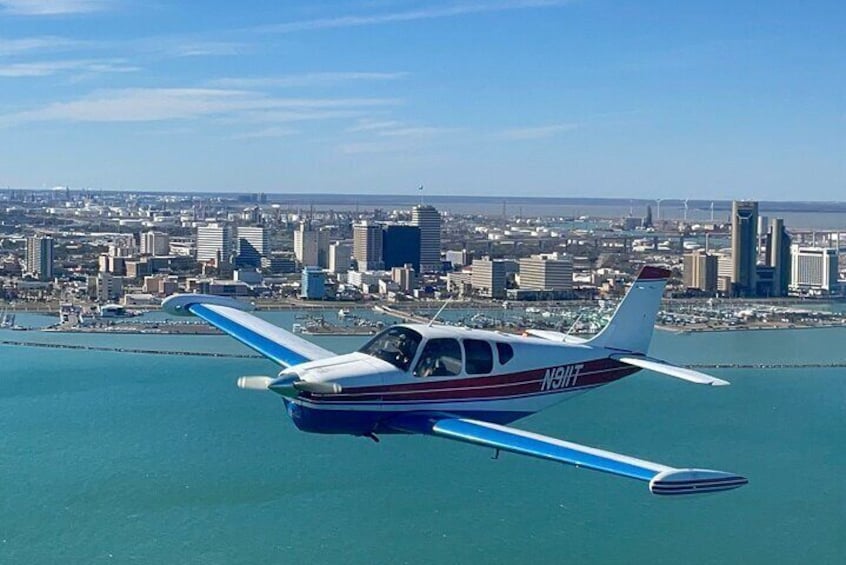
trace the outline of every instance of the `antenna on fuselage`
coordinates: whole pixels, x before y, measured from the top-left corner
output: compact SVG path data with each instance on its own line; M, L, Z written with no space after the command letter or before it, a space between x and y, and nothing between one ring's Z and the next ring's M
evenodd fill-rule
M450 302L452 299L450 296L444 303L429 322L426 326L431 327L440 315Z

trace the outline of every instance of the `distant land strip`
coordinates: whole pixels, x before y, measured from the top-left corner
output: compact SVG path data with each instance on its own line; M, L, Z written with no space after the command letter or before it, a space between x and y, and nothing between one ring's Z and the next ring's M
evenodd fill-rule
M0 340L0 345L31 347L107 352L141 354L160 355L187 356L229 358L261 359L261 356L252 354L226 353L216 352L182 351L154 350L148 349L96 346L73 344L66 344L46 343L6 340Z
M103 352L160 355L229 358L252 359L262 359L263 357L253 354L189 351L174 351L85 345L45 343L8 340L0 340L0 345L93 351ZM684 366L693 369L807 369L846 368L846 361L822 363L790 363L778 362L756 363L725 363L703 364L689 364Z

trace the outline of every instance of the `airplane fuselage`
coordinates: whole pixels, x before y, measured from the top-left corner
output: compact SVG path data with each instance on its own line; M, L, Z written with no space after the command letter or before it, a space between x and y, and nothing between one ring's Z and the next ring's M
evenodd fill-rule
M288 414L300 430L317 433L369 435L379 433L396 433L395 419L409 413L450 414L456 416L481 419L500 424L507 424L581 393L625 377L640 370L609 357L613 351L581 345L569 345L535 337L510 335L487 331L417 325L401 326L421 335L421 340L405 371L382 358L361 352L306 363L280 373L280 379L295 377L309 382L338 384L341 392L326 393L304 392L285 399ZM429 340L455 340L462 344L462 357L447 376L425 376L419 371ZM481 375L478 363L474 366L469 357L485 345L489 344L492 359Z

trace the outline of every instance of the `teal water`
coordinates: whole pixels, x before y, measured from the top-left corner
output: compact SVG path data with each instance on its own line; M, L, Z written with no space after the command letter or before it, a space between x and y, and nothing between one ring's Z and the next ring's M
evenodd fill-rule
M650 374L640 374L562 404L519 423L524 428L675 465L711 466L748 475L751 485L735 492L685 500L652 497L643 483L507 454L493 462L490 451L434 438L387 437L378 445L366 439L309 435L297 431L284 416L280 400L273 395L238 390L233 384L238 375L270 373L275 366L262 360L187 358L0 346L0 563L561 563L840 563L846 551L846 370L721 370L713 373L734 383L723 388L700 387ZM653 353L678 362L846 361L846 329L680 335L657 333ZM223 336L94 336L1 332L0 338L191 350L243 351L240 345ZM323 338L321 344L343 351L353 349L363 338Z

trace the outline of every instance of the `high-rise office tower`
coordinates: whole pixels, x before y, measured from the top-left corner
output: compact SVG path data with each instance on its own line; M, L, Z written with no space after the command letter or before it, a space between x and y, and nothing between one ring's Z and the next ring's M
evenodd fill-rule
M684 286L688 289L695 289L704 292L716 292L718 285L718 256L697 250L683 256L683 278Z
M205 226L199 226L197 229L197 262L217 261L228 263L232 254L233 247L232 243L232 230L228 225L216 224L212 224Z
M412 209L412 224L419 227L421 244L420 253L420 273L441 272L442 264L440 256L441 238L441 218L439 213L433 206L420 204Z
M382 226L372 222L364 222L353 225L353 256L357 262L359 271L380 270L384 268L383 255Z
M783 296L787 294L791 279L791 239L785 230L783 219L775 218L771 221L769 231L766 238L766 265L773 267L773 275L772 296Z
M328 269L333 273L340 274L349 271L352 253L349 245L339 242L335 242L330 245L329 250L329 262Z
M410 263L415 271L419 271L420 267L421 243L421 230L418 226L397 224L386 224L382 226L383 231L382 236L382 256L385 270L397 267L401 267Z
M237 252L236 263L238 266L261 267L261 258L269 256L270 251L268 231L264 227L252 226L240 226L236 228L237 238Z
M319 266L324 268L328 266L329 236L329 230L314 227L310 221L305 221L300 224L298 228L294 233L294 245L295 255L298 261L304 266Z
M53 278L54 270L53 266L54 262L54 240L50 237L35 236L27 238L26 257L26 271L33 275L39 280L46 281Z
M758 240L757 233L758 202L753 201L733 201L732 208L732 257L733 265L731 282L733 295L747 297L756 295L756 273Z

